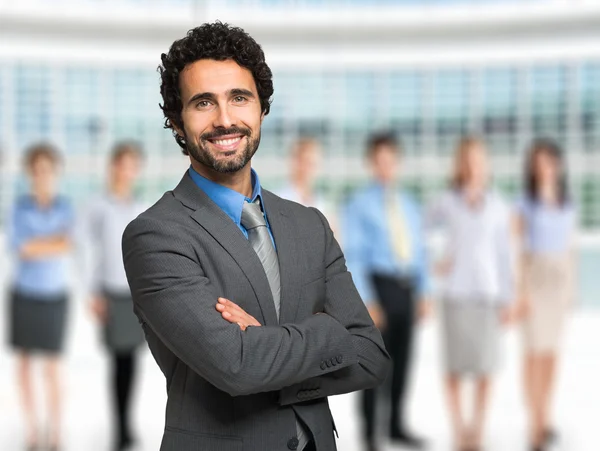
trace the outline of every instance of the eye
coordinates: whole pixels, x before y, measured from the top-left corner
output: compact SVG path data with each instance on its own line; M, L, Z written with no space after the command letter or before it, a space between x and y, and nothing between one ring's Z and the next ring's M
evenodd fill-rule
M246 97L239 95L237 96L235 96L233 100L238 103L243 102L247 100Z
M197 108L206 108L210 106L210 102L207 100L200 100L196 105Z

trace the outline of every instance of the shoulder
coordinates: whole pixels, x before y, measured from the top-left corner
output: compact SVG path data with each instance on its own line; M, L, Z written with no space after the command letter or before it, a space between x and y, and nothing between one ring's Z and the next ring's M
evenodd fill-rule
M489 198L491 207L495 213L501 216L499 217L506 218L510 217L511 211L510 205L508 201L503 194L495 190L489 192Z
M270 191L262 189L263 197L266 204L267 215L277 212L289 217L301 219L314 217L315 213L314 212L315 208L305 206L297 202L280 196Z
M400 193L400 197L406 208L407 208L414 211L419 211L421 207L420 203L414 195L410 192L405 190L401 190Z
M457 203L459 199L456 191L451 189L447 189L440 194L434 199L433 203L435 207L443 209L446 208L451 208Z
M179 202L173 195L172 191L168 191L156 202L144 211L141 211L139 215L129 223L125 230L123 237L123 243L133 240L138 236L153 232L163 234L167 236L176 234L184 223L184 219L188 217L190 211Z
M27 195L23 194L25 195L20 195L16 197L13 203L12 208L13 213L21 212L28 209L33 207L33 203L31 197L32 196Z
M358 189L351 194L350 195L346 204L346 208L354 208L356 212L361 212L365 210L364 207L370 205L373 199L376 194L376 189L371 184L366 186ZM361 208L357 208L360 206Z
M522 194L514 203L514 208L517 213L521 215L528 215L532 213L532 208L533 204L532 200L528 197Z

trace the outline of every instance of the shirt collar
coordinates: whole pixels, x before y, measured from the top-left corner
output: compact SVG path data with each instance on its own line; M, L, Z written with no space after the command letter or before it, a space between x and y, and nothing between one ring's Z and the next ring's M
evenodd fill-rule
M248 198L236 191L212 181L202 176L190 166L189 171L189 175L199 188L203 190L213 202L223 210L237 225L241 224L241 215L244 202L253 202L259 197L262 206L262 195L260 181L256 172L251 168L251 181L253 189L252 197Z

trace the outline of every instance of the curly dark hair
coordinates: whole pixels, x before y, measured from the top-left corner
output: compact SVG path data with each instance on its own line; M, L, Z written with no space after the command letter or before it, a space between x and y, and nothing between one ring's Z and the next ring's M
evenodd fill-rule
M179 88L179 76L186 66L201 59L210 59L219 61L232 60L252 73L257 89L263 115L267 115L270 110L271 98L273 94L272 72L266 63L264 53L259 44L248 34L242 29L218 21L214 23L206 23L189 31L185 37L174 42L166 55L164 52L161 56L162 63L158 68L161 78L160 90L164 104L159 104L165 116L164 127L172 130L175 138L185 155L189 155L186 149L185 138L181 136L175 131L174 126L183 129L183 123L181 115L182 107L181 94Z

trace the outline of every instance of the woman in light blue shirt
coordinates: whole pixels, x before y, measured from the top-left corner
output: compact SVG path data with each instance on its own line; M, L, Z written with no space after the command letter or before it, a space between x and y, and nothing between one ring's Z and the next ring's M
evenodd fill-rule
M41 353L45 360L45 384L49 408L49 422L48 449L55 451L59 449L60 435L60 414L61 410L59 364L63 346L67 312L67 255L70 249L70 235L74 217L69 201L56 194L57 178L60 160L58 152L46 143L30 147L25 156L25 168L31 183L30 193L17 199L10 218L9 243L14 259L14 274L10 310L10 343L18 353L18 377L25 414L28 450L37 450L40 443L36 417L31 366L33 353Z
M564 321L574 293L573 255L576 218L574 208L568 197L566 178L561 150L556 143L548 140L538 140L533 143L528 158L525 177L526 193L518 207L518 221L522 248L519 310L522 314L525 355L524 369L525 389L530 420L530 436L533 450L541 450L556 434L549 428L549 409L559 344Z

